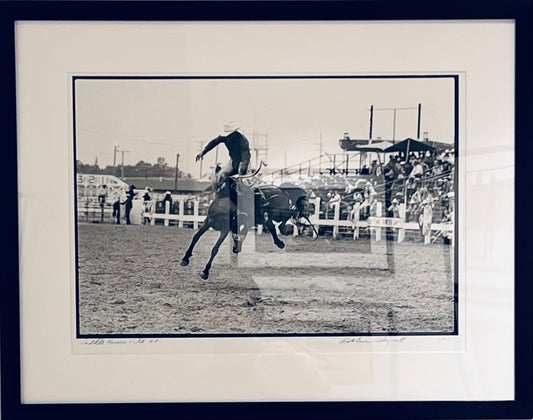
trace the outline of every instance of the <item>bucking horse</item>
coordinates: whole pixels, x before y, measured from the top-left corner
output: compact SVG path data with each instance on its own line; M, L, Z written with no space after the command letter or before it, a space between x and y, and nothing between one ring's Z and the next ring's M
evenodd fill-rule
M291 220L297 220L304 217L308 222L308 204L306 191L294 185L283 189L272 185L260 185L254 186L254 182L263 164L262 161L255 173L244 175L236 175L229 177L224 186L215 193L215 198L209 206L206 218L199 230L195 233L187 250L180 263L181 267L189 265L195 246L204 233L211 228L219 232L219 236L211 251L210 257L204 269L199 275L204 279L208 279L213 261L217 254L221 245L229 234L232 233L233 244L232 251L236 254L241 252L243 243L251 227L262 225L271 235L276 246L282 250L285 246L284 242L278 237L275 222L278 224L278 229L282 235L288 235L287 222Z

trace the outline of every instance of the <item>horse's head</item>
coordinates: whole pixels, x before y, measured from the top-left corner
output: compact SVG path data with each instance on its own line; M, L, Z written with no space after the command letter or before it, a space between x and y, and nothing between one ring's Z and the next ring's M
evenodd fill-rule
M308 217L311 211L309 203L309 199L308 195L303 195L298 198L295 204L298 212L298 217Z

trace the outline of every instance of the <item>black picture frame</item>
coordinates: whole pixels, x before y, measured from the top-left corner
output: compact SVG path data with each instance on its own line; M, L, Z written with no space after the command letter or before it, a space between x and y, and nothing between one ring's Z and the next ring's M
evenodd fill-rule
M348 419L429 419L433 418L448 419L458 418L469 419L525 419L533 417L533 387L532 286L530 280L533 269L533 230L529 220L533 210L532 190L533 168L529 161L531 153L530 138L533 128L533 94L531 76L533 72L533 4L530 0L502 1L404 1L384 0L380 1L207 1L203 2L175 1L125 1L121 2L51 1L13 1L0 3L0 39L3 60L2 75L4 111L0 113L4 137L3 156L7 169L7 189L4 196L4 245L0 296L1 324L1 413L6 420L47 417L58 419L112 418L145 419L195 418L240 419L257 418ZM19 20L128 21L139 20L162 21L175 20L233 20L252 21L275 20L423 20L506 19L516 21L516 58L515 165L516 169L515 196L516 221L515 242L515 399L511 401L373 402L327 402L323 401L303 402L164 403L92 404L21 404L21 349L20 340L19 243L17 173L17 115L14 23Z

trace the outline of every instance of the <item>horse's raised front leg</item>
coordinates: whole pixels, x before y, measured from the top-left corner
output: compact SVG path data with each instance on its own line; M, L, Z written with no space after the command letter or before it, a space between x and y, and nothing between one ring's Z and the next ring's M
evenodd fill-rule
M218 252L221 245L227 236L229 232L229 229L223 231L222 232L221 230L219 238L213 247L211 252L211 256L203 271L202 271L200 275L203 280L207 279L209 275L209 271L211 267L213 261Z
M180 263L181 266L187 266L189 263L190 258L192 254L194 247L200 238L209 228L210 227L208 222L206 221L200 228L193 237L192 241L183 258Z
M277 234L276 229L273 223L271 218L268 218L265 222L264 224L271 234L274 242L277 247L281 249L283 249L285 246L284 242L280 240Z

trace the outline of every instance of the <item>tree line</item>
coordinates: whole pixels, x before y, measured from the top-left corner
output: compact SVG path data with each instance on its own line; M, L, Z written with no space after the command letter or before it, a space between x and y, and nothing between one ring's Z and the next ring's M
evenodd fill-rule
M110 175L114 175L118 177L142 177L146 178L159 177L175 177L176 172L176 168L167 164L164 158L161 157L157 159L157 163L153 164L142 160L133 165L118 165L115 167L111 165L108 165L102 168L99 166L97 161L93 164L84 163L79 160L76 161L76 169L77 173L94 175L99 174ZM178 178L191 178L191 175L180 170L178 170Z

